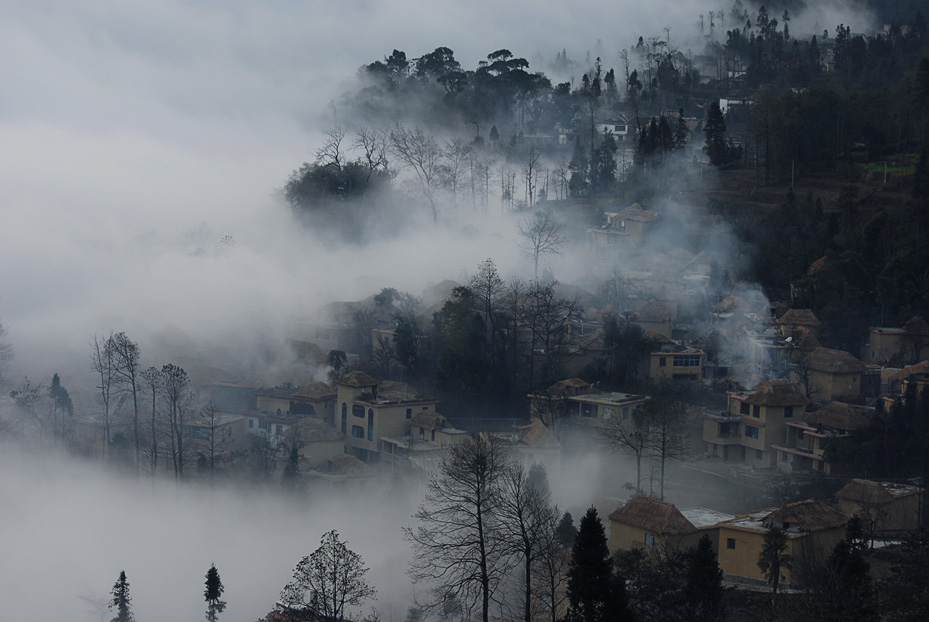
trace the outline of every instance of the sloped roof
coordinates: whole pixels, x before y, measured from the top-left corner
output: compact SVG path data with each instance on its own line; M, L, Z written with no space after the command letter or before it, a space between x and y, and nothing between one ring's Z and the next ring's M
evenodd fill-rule
M818 339L809 327L805 326L798 326L794 329L793 334L794 342L797 348L804 351L811 351L821 346Z
M929 361L925 360L916 364L908 366L896 374L896 378L901 381L913 375L918 375L929 374Z
M804 406L809 403L807 399L797 387L787 379L774 379L761 382L754 388L754 392L744 400L753 405L761 405L773 407L790 406Z
M317 399L322 399L326 397L333 397L337 395L337 391L324 382L318 381L316 382L312 382L301 387L295 394L296 396Z
M359 388L374 386L381 384L380 382L364 372L360 371L354 371L338 379L337 384L345 386L349 386Z
M809 368L819 371L830 373L863 373L866 369L864 365L859 360L849 353L844 351L821 347L818 347L806 355L806 362Z
M892 501L894 497L881 483L863 479L855 479L851 481L836 493L837 498L853 501L870 505L883 505Z
M929 335L929 325L920 315L915 315L907 321L903 326L906 331L912 335Z
M806 326L814 328L821 327L822 324L810 309L790 309L776 321L781 325L794 326Z
M420 395L416 389L407 383L396 381L382 381L378 386L378 396L380 399L397 400L409 400L418 398Z
M820 425L845 430L860 430L866 428L869 424L868 418L862 409L843 402L833 401L815 411L804 416L805 422L815 425Z
M328 473L335 475L341 475L351 477L363 477L370 476L375 474L374 470L368 465L356 457L348 454L345 454L328 460Z
M837 510L816 499L805 500L786 504L769 514L765 518L774 521L802 526L809 531L814 531L828 529L843 526L848 522L848 517Z
M696 255L689 261L681 267L682 271L687 269L693 266L703 264L709 264L710 262L709 257L705 251L701 251Z
M529 425L520 427L517 432L519 442L530 447L539 449L554 448L560 448L561 446L547 426L540 420L535 417Z
M291 385L297 387L307 383L307 379L306 374L296 372L292 370L276 369L278 370L268 370L254 373L237 383L237 386L241 387L257 389L270 389L287 385Z
M696 527L672 504L642 495L636 495L635 497L609 515L609 520L629 525L657 535L684 535L693 533L697 531Z
M293 426L297 431L300 441L305 443L318 442L343 441L345 437L340 431L327 423L314 417L302 417Z
M410 425L420 427L430 430L440 430L450 428L451 426L446 418L438 412L422 411L411 418Z
M579 394L592 386L588 382L580 378L571 378L558 381L547 388L546 392L550 395L555 396L571 396Z
M623 220L630 220L644 222L651 222L657 219L659 215L656 212L643 209L638 203L634 203L620 212L619 215Z
M653 322L666 322L671 320L672 316L669 310L656 300L652 299L643 305L637 310L631 314L630 319L634 321Z

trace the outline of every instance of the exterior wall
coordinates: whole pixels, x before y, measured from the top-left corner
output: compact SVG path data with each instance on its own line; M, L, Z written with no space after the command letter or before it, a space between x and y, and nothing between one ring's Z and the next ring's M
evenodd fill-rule
M861 373L847 374L836 374L810 370L809 374L813 397L818 400L826 402L845 396L856 396L860 395Z
M719 525L718 562L721 570L726 574L764 582L764 576L757 564L764 542L765 530L758 530L734 527L724 524ZM823 560L845 536L844 526L832 529L798 534L789 534L786 551L796 563L810 555ZM783 583L788 585L792 578L789 569L782 569Z
M346 451L367 459L373 454L378 454L381 450L380 438L402 436L406 434L410 418L420 412L434 410L436 400L428 400L390 403L380 403L359 399L364 394L372 395L372 387L352 387L339 385L335 419L337 429L342 430L346 437ZM342 428L342 405L346 406L345 429Z
M850 517L859 514L865 522L865 529L873 520L875 533L888 532L911 531L917 528L919 521L919 510L921 502L921 493L899 496L891 502L882 506L875 506L839 498L839 507L843 514Z
M609 548L611 555L620 550L626 551L637 548L643 550L660 552L670 547L676 550L682 550L696 546L700 538L709 530L702 530L695 533L679 536L670 536L651 533L637 527L615 521L610 521ZM716 531L715 527L712 531Z
M281 414L290 414L290 400L281 397L258 395L257 398L257 409L265 412L276 413L279 409Z
M702 378L704 356L702 352L681 353L661 352L652 352L649 357L648 378L655 380L661 378L680 380L682 379L695 380ZM699 357L699 363L696 367L689 364L694 356ZM678 365L674 365L677 359ZM686 360L687 366L683 364Z
M647 321L635 320L631 322L644 330L648 330L662 335L669 339L671 338L672 325L672 321L658 322L653 322Z
M299 453L305 465L311 468L316 468L339 456L344 454L345 444L343 440L336 440L332 441L312 442L305 443L300 449Z

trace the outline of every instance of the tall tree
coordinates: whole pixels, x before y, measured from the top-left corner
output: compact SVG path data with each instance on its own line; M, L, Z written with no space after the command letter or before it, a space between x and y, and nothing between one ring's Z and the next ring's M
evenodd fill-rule
M116 381L116 365L115 354L109 344L113 334L106 338L94 335L91 344L91 361L92 367L96 374L98 383L97 388L100 394L104 418L104 456L108 458L111 444L111 433L110 408Z
M106 347L111 350L114 363L114 378L118 386L131 395L133 408L133 427L136 471L140 468L141 445L139 421L140 365L140 349L137 343L130 339L124 331L108 337Z
M392 154L405 166L413 171L423 195L429 203L434 222L438 220L438 204L436 194L437 187L442 173L441 161L443 155L442 150L432 135L427 135L419 128L412 130L406 128L399 124L389 134Z
M547 210L541 210L520 222L518 226L519 233L523 240L521 247L533 260L535 277L538 278L538 267L540 258L544 255L561 254L561 248L567 238L561 233L561 224L553 213Z
M630 619L625 596L625 581L614 575L604 527L595 508L591 507L581 519L577 537L573 547L567 587L569 606L566 620L570 622L614 622Z
M762 549L757 560L757 564L772 588L772 599L776 596L782 575L782 571L790 569L792 564L792 556L787 553L788 535L782 528L772 527L765 533Z
M687 580L684 590L685 603L688 619L697 622L714 622L723 618L723 600L722 571L719 567L712 543L708 535L704 535L700 540L695 548L691 549L687 555L688 566L687 571Z
M495 437L473 436L450 448L437 473L430 478L425 500L414 516L418 522L417 527L405 529L406 537L413 543L414 557L411 563L411 573L415 581L433 582L433 607L443 606L453 600L467 605L480 602L482 622L489 622L491 601L506 572L506 543L499 535L498 521L501 479L508 465L508 455L505 445Z
M118 578L111 591L110 610L115 610L116 614L111 620L111 622L134 622L135 619L131 610L131 600L129 588L130 588L125 571L121 571Z
M710 106L704 132L706 140L704 150L710 160L711 164L718 166L729 162L729 149L726 140L726 124L724 116L719 105L718 101L713 101Z
M140 377L151 397L151 409L149 449L150 453L150 464L151 474L153 478L157 470L158 456L158 444L157 425L158 419L157 412L157 406L160 389L163 387L163 380L160 372L156 367L152 366L140 372Z
M367 582L365 576L368 571L361 556L348 548L346 542L341 540L337 531L333 530L322 536L319 547L310 555L302 559L295 568L292 581L281 591L281 601L294 608L296 615L302 615L305 620L325 620L340 622L346 618L346 607L359 606L376 595L376 591Z
M162 367L161 376L165 397L167 401L170 433L171 437L171 450L176 480L181 481L184 477L184 464L186 457L184 444L185 436L185 421L187 414L189 398L189 379L185 370L173 364L167 364Z
M219 613L223 612L227 603L221 599L224 589L219 573L214 564L211 565L206 575L204 597L207 603L206 622L216 622Z

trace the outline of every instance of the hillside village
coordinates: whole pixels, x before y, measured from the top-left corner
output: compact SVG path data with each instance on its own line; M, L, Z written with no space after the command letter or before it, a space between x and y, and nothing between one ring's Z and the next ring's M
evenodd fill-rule
M179 330L154 344L171 359L159 367L126 331L93 337L87 383L13 381L9 413L0 418L0 441L64 454L115 472L196 487L242 486L295 498L372 498L410 486L428 500L407 510L417 526L435 519L428 506L462 455L499 459L518 484L493 483L495 502L537 484L551 538L543 590L530 550L506 549L503 577L442 594L443 605L410 603L407 621L477 619L479 595L488 622L493 581L499 581L497 620L558 621L755 619L899 619L925 611L929 450L929 252L922 237L929 222L929 123L918 116L929 102L929 32L918 10L872 32L790 34L787 8L780 21L737 0L731 10L699 16L703 53L686 53L653 36L623 51L623 71L597 60L571 61L563 50L549 68L558 85L503 48L470 72L445 47L412 59L399 50L359 69L359 85L338 103L366 123L353 143L341 126L330 130L314 161L294 171L279 195L296 218L327 237L361 245L424 225L403 211L417 209L433 227L466 211L486 215L499 190L500 208L526 261L504 275L492 257L416 292L400 291L384 277L365 297L291 309L281 336L262 340L259 354L197 342ZM582 532L595 522L606 540L606 591L618 590L615 616L581 613L576 574ZM396 524L413 551L410 575L425 582L439 533ZM264 621L337 620L312 601L286 600L285 590ZM446 125L452 134L443 147L430 132ZM443 163L430 171L416 145ZM703 567L709 586L690 588Z

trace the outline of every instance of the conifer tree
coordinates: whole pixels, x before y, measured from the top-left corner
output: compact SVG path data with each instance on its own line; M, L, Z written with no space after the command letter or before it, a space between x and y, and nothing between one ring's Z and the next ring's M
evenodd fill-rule
M216 622L218 615L225 609L226 603L220 599L224 591L224 587L215 564L211 564L206 576L204 596L208 606L206 613L206 618L207 622Z
M111 600L109 606L111 610L116 609L116 614L111 620L111 622L134 622L135 619L131 611L131 600L128 583L125 571L121 571L118 580L114 585L111 594Z
M567 618L568 622L616 622L630 618L627 608L625 593L625 581L613 573L605 531L595 508L591 507L581 519L577 537L573 548L567 588L569 603Z
M711 540L708 535L704 535L695 548L690 550L688 558L687 582L685 588L685 599L689 620L710 622L722 618L722 597L723 593L722 580L722 571L719 567Z

